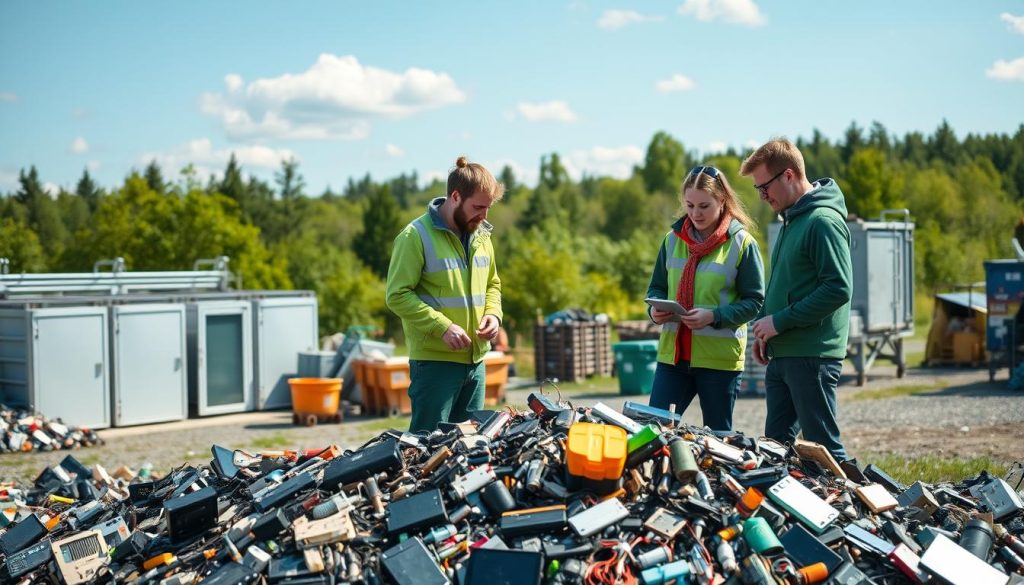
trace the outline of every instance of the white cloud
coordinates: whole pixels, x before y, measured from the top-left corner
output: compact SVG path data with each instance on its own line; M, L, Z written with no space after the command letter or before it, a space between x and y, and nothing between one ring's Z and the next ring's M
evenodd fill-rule
M767 20L753 0L686 0L676 11L681 15L695 17L698 21L707 22L721 20L727 23L753 27L764 25Z
M998 60L986 71L986 76L994 79L1008 81L1024 81L1024 57L1020 57L1012 61Z
M765 142L753 139L749 139L744 142L743 146L751 150L755 150L761 146Z
M17 101L17 95L12 92L0 92L0 102L7 102L12 103Z
M517 112L524 118L529 121L556 121L568 123L575 122L578 118L576 114L565 101L557 100L539 103L529 103L523 102L517 105Z
M498 159L485 162L484 166L488 169L500 180L500 174L505 166L510 167L517 183L535 187L539 178L539 166L526 167L511 159Z
M680 74L674 74L669 78L664 80L660 80L655 83L655 87L658 92L665 93L687 91L692 89L697 85L689 78Z
M659 16L645 16L637 12L630 10L606 10L597 21L598 27L607 30L616 30L631 24L637 24L647 22L656 22L664 19Z
M91 160L87 162L86 167L89 171L94 172L98 171L102 166L101 161L97 160Z
M227 74L224 78L225 86L229 92L236 92L241 89L244 84L243 79L240 75L231 73L233 74Z
M1011 31L1020 34L1024 34L1024 16L1019 16L1004 12L1000 14L1000 19L1008 24Z
M89 152L89 145L86 140L82 137L76 137L72 142L69 148L70 152L74 154L83 154Z
M385 147L385 153L390 157L395 158L399 158L404 156L405 154L404 150L397 146L392 144L387 144Z
M709 144L707 150L708 153L721 153L727 151L728 145L723 141L714 141Z
M43 190L53 199L57 198L61 190L60 186L55 183L51 182L44 182L42 186Z
M636 146L626 146L614 148L597 146L587 150L575 151L570 153L562 159L567 171L574 180L579 180L583 174L598 176L608 176L621 179L627 178L631 175L634 165L640 164L644 158L644 151Z
M396 118L464 102L465 95L448 74L413 67L399 73L363 65L353 56L339 56L323 53L308 70L298 73L289 73L273 78L261 78L246 84L236 73L225 76L226 94L208 93L201 96L201 110L221 120L228 138L240 140L287 139L301 140L334 139L358 140L368 137L371 119L383 117Z
M139 157L139 164L146 165L154 159L164 170L165 175L171 176L190 163L194 165L198 175L202 178L221 172L229 160L233 152L241 167L252 167L264 169L277 169L283 159L298 158L290 149L276 149L259 145L230 148L214 149L211 140L207 138L200 138L181 145L169 151L146 153Z

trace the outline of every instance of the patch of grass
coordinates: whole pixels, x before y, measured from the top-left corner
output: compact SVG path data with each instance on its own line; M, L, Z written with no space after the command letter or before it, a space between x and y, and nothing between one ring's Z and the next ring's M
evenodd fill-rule
M882 399L910 395L943 389L947 386L944 382L935 384L922 384L897 386L873 390L864 390L852 395L850 399L851 401Z
M292 438L286 434L282 433L275 433L275 434L254 439L249 443L253 448L268 449L282 448L285 447L294 446L294 442Z
M101 458L99 454L93 453L89 453L77 458L79 462L88 467L101 463Z
M392 417L377 419L355 423L356 429L360 432L382 432L391 429L403 430L409 428L410 416L399 416L397 417Z
M573 382L560 382L555 386L546 383L543 389L547 392L557 395L555 390L556 386L558 391L564 394L569 393L580 393L617 394L619 390L619 382L617 378L606 376L595 376L581 381Z
M908 352L905 355L906 364L908 368L919 367L923 365L925 356L925 352L923 349L922 351Z
M908 458L892 454L884 454L864 458L863 464L872 463L879 467L899 481L908 485L918 480L928 483L934 483L942 481L959 481L965 478L976 476L983 469L996 476L1004 476L1009 466L987 456L967 459L930 455L920 457Z

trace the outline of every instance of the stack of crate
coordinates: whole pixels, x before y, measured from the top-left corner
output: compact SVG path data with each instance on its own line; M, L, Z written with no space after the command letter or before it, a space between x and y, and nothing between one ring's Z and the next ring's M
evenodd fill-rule
M611 376L613 369L613 360L610 341L610 328L608 323L581 321L574 321L535 326L534 333L536 379L540 381L551 378L556 378L561 381L576 381L591 376Z

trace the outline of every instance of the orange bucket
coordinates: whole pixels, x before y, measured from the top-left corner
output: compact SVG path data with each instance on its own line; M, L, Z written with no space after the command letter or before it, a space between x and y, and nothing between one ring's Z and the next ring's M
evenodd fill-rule
M321 417L331 417L338 413L342 378L292 378L288 380L291 391L293 410L296 414L313 415Z

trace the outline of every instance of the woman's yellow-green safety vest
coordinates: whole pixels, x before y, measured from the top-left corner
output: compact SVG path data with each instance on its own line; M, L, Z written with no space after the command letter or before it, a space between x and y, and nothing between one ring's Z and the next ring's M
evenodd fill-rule
M739 296L735 286L739 263L754 239L747 231L741 229L733 234L717 248L700 260L695 277L694 308L714 309L735 302ZM714 328L710 326L691 331L691 367L697 367L740 372L744 366L746 339L746 323L737 328ZM666 247L667 292L673 299L689 256L688 246L671 230L662 244ZM676 340L681 323L669 322L662 325L657 361L668 364L675 364Z
M490 348L489 341L480 339L475 333L485 314L492 314L501 320L500 284L493 260L494 256L489 224L483 224L471 238L468 259L460 240L452 231L435 227L428 212L415 220L395 239L387 292L388 304L402 319L411 359L479 363ZM452 322L461 326L474 342L469 348L459 351L449 349L441 337ZM402 283L408 283L418 301L403 292Z

